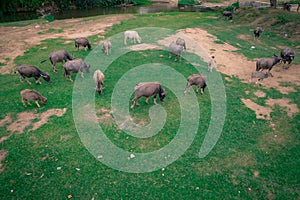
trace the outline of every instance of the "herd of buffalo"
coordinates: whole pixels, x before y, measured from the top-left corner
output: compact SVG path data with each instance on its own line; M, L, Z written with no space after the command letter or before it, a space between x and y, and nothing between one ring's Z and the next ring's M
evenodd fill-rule
M64 76L71 81L71 73L80 73L83 79L83 71L90 72L90 65L81 59L76 59L65 50L58 50L51 53L48 57L51 63L54 74L57 72L56 63L61 62L63 63L64 72ZM275 55L271 58L261 58L256 63L256 71L253 72L250 79L256 78L260 81L267 77L272 76L271 71L272 67L281 61L285 64L286 63L290 64L294 60L295 54L291 48L286 47L281 50L280 57ZM146 97L146 102L148 105L148 99L153 96L154 98L154 103L157 104L156 99L157 94L162 102L167 94L159 82L141 82L134 87L135 96L132 101L131 108L133 110L135 105L139 106L137 100L142 97ZM37 84L41 84L40 79L41 76L46 82L52 83L50 76L39 69L38 67L24 64L17 67L15 73L19 72L21 82L27 78L33 77L36 81ZM201 88L201 94L203 94L206 86L206 76L202 74L194 74L188 77L186 86L184 93L186 94L191 86L196 86L196 93ZM39 101L46 105L47 98L43 97L40 93L34 90L26 89L21 92L22 102L25 107L26 103L30 105L30 100L34 101L39 108L40 106L38 102ZM169 46L170 59L172 55L176 56L175 60L181 59L183 50L186 50L186 44L184 39L178 38L176 42L172 42ZM96 87L97 92L101 95L105 76L100 70L95 70L93 77ZM139 35L137 31L124 31L124 45L127 45L127 39L131 39L135 43L141 43L142 39ZM91 49L91 45L87 38L77 38L75 41L75 48L79 49L81 47ZM111 53L112 45L110 41L107 40L103 42L102 51L108 55ZM262 27L257 27L254 31L254 38L258 39L263 31ZM211 73L214 66L213 55L211 60L208 64L208 69ZM262 72L267 69L266 73ZM26 81L31 84L27 79ZM41 62L47 61L45 60Z

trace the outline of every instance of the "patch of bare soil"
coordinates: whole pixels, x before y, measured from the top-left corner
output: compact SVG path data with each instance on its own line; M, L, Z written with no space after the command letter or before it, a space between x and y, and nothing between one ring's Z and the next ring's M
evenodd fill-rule
M12 135L7 135L9 136L4 136L0 138L0 144L4 141L8 139L10 139L8 138Z
M269 107L265 107L257 104L251 100L249 99L245 99L243 98L241 99L242 101L245 105L256 113L256 118L259 119L265 119L270 120L271 118L270 119L270 114L272 111L273 110Z
M255 91L254 94L255 95L260 98L262 98L266 96L266 92L265 94L263 91L257 90L259 91Z
M39 115L40 121L37 122L33 124L33 125L32 129L29 130L35 130L41 127L42 125L47 123L49 118L49 117L54 116L60 117L64 115L67 109L65 108L63 109L52 109L48 110L40 115L40 117Z
M102 123L106 123L111 122L112 118L112 111L104 108L99 109L97 112L96 111L98 117L97 118L96 120Z
M158 46L157 46L150 44L143 43L141 44L134 45L129 47L129 49L136 51L145 50L151 50L158 49Z
M244 82L248 83L248 79L249 79L252 72L255 71L256 60L248 60L245 56L234 51L238 50L238 49L226 43L222 44L219 44L215 42L219 39L210 34L205 30L198 28L187 28L187 29L179 31L179 33L166 39L164 43L169 44L173 41L175 41L178 36L192 38L193 43L187 42L187 51L193 52L202 57L204 61L208 61L210 57L207 54L215 56L215 60L217 64L217 70L227 75L232 76L236 76ZM296 91L293 87L285 87L280 85L280 83L285 82L291 82L296 85L300 87L300 66L292 63L288 70L283 70L282 64L274 67L272 71L274 77L268 78L263 80L263 86L267 88L274 88L283 94ZM196 40L197 44L194 44ZM245 35L246 39L248 39Z
M0 127L3 127L4 125L12 122L12 119L8 114L5 118L0 121Z
M2 161L4 160L7 155L8 152L4 150L0 150L0 174L3 170L2 165Z
M22 56L27 49L35 45L40 44L42 40L53 38L61 38L74 39L80 37L86 37L99 34L103 35L106 30L116 24L120 23L120 21L134 16L132 15L114 15L94 20L90 20L86 21L82 19L77 19L55 20L55 21L43 24L34 24L23 27L4 27L0 26L0 35L6 40L0 40L0 62L6 64L0 68L0 74L9 74L14 67L14 59L18 56ZM61 33L46 33L50 28L59 30L61 29L64 31ZM7 62L6 58L10 58ZM44 34L37 34L42 32Z
M66 108L62 109L51 109L46 111L46 112L39 114L35 114L31 112L23 112L18 114L17 118L13 123L8 126L7 125L7 130L12 132L16 132L20 134L24 132L25 128L30 126L32 125L32 129L29 130L35 130L39 128L44 124L48 122L48 118L52 116L55 116L60 117L66 112ZM32 121L35 119L39 119L40 120L32 124Z
M299 112L299 108L298 108L297 104L290 104L291 100L287 98L279 99L271 99L271 98L266 100L266 104L272 107L274 107L276 104L283 108L287 113L288 116L291 117L295 114Z
M35 114L31 112L23 112L18 114L17 120L16 120L11 124L7 127L7 130L12 132L16 132L20 134L24 132L24 129L32 124L32 119L33 121L36 117L37 119L37 114Z

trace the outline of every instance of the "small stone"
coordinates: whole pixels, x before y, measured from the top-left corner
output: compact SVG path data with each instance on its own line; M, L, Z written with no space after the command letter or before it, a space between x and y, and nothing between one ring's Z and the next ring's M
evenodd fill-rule
M135 155L134 154L130 154L130 159L136 158L135 157Z
M199 190L201 188L197 187L196 186L196 190Z
M15 192L13 191L15 190L10 190L11 193Z
M164 176L164 174L161 175Z
M162 168L162 171L166 170L164 169L166 168Z
M251 188L248 188L249 191L251 191Z
M96 158L101 159L104 157L101 155L100 155Z
M277 135L274 135L274 137L277 137Z
M57 167L57 170L61 170L63 168L61 167Z
M80 171L80 168L74 168L78 171Z

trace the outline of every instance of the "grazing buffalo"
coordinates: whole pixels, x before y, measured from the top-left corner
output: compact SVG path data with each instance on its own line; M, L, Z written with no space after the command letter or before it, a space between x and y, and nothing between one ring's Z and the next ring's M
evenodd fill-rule
M194 74L190 76L189 76L187 80L187 83L184 93L185 94L189 91L190 87L194 85L196 86L196 92L197 94L200 87L201 89L201 94L205 93L204 92L205 87L207 86L206 82L206 78L205 75L199 74Z
M28 78L34 77L36 81L37 84L41 84L40 80L38 79L41 77L46 81L50 83L52 82L49 75L41 71L38 67L34 66L26 65L28 64L24 64L19 66L18 66L15 73L18 72L20 75L20 82L23 82L23 79ZM28 84L30 84L32 83L28 80L26 80Z
M126 31L124 33L124 44L127 45L127 39L131 39L132 40L135 45L136 41L139 43L143 42L142 41L142 39L139 35L137 31L133 31L130 30Z
M35 102L38 108L40 108L40 106L38 102L39 101L40 101L44 104L46 104L47 100L47 98L43 97L41 94L34 90L25 89L20 92L20 94L22 98L22 102L24 107L26 107L26 102L29 105L31 105L29 101L31 100Z
M67 61L68 60L73 60L74 58L73 56L69 54L66 50L58 50L53 52L49 55L49 59L52 65L53 70L56 74L57 71L56 66L55 68L57 62L62 62L62 63Z
M178 45L181 45L184 49L185 51L186 49L186 45L185 40L179 37L176 41L177 46Z
M261 71L265 69L267 69L270 76L273 77L273 76L270 72L274 65L275 65L281 61L281 58L280 58L274 54L274 57L272 58L263 58L259 59L256 63L256 71Z
M183 48L183 46L179 45L174 42L172 42L169 46L169 54L170 52L169 58L171 58L173 54L174 55L176 56L175 61L178 59L178 56L180 61L181 59Z
M271 77L271 73L265 73L261 71L255 71L253 72L252 73L250 78L249 79L249 83L250 81L251 83L253 78L257 78L258 79L255 84L257 84L264 79L269 77L270 75Z
M263 30L261 27L256 27L256 28L253 33L254 33L254 39L257 40L260 36L262 34Z
M80 46L81 46L85 48L85 51L87 47L90 51L91 50L91 46L87 38L83 37L81 38L79 38L75 39L75 49L76 47L78 51Z
M71 75L70 77L71 72L76 73L80 72L81 77L84 78L83 73L84 70L89 73L90 71L90 65L86 64L82 59L77 59L66 62L63 66L65 71L64 76L68 78L72 83Z
M134 89L135 91L135 96L132 101L131 109L134 110L134 105L140 106L138 105L141 105L137 103L137 100L142 97L146 97L146 102L148 105L148 100L152 95L154 98L154 104L157 105L156 99L157 95L158 94L161 101L163 101L166 96L166 93L159 82L142 82L138 84L137 84Z
M292 61L293 61L295 57L295 53L291 48L287 47L286 47L282 49L281 52L281 58L283 63L285 64L287 61L289 65Z
M224 17L230 20L234 19L233 18L233 16L232 12L228 11L224 11L222 15Z
M104 53L107 55L111 54L112 45L110 41L107 40L103 42L102 51Z
M96 85L96 90L98 91L99 95L101 95L103 90L103 85L105 76L104 75L100 70L96 70L94 73L93 78Z

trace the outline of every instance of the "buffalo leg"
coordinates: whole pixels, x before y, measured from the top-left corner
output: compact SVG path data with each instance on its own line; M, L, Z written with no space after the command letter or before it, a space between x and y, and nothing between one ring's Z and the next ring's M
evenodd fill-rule
M29 80L25 78L26 82L30 85L31 85L31 82Z
M35 100L35 102L38 107L39 109L40 107L40 106L37 100Z
M146 98L146 104L150 104L148 102L149 98L150 97Z
M131 109L134 110L134 105L136 104L138 106L140 105L136 103L136 102L138 98L136 97L132 100Z
M156 102L156 94L154 97L154 104L157 105L159 104Z
M25 78L21 75L20 74L20 78L19 78L21 83L23 83L23 78Z
M53 71L55 73L57 73L57 69L56 69L55 65L52 65Z
M36 80L36 84L42 84L39 79L38 77Z
M26 104L27 101L26 100L22 98L22 103L24 107L27 107Z
M188 83L190 82L188 82L185 89L184 93L185 95L188 91L189 93L190 86L192 86Z

